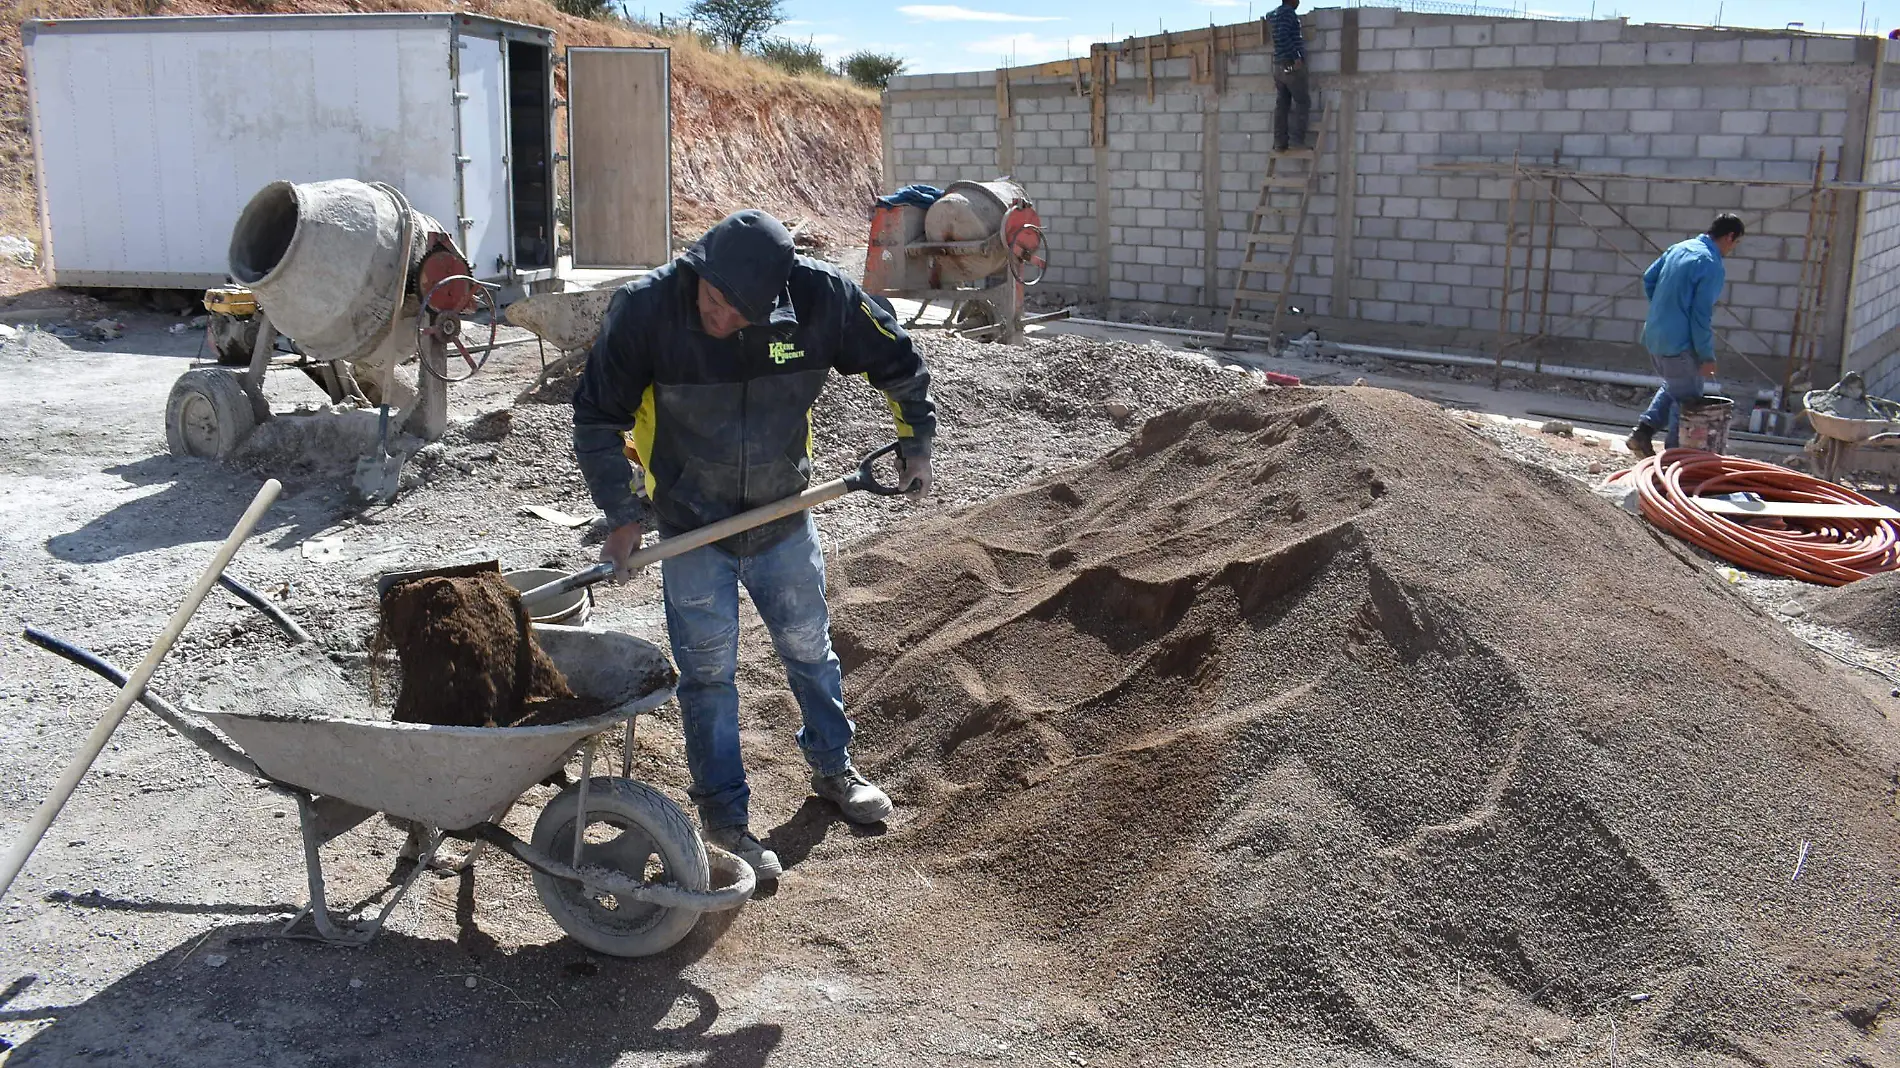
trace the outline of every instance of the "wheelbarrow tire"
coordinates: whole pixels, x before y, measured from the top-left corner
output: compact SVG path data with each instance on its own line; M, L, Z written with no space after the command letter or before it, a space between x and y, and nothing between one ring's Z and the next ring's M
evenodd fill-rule
M681 808L664 795L643 783L616 777L596 777L590 780L587 801L589 827L608 822L621 832L611 845L598 848L590 841L582 863L609 867L641 879L646 877L648 857L657 857L667 880L687 890L705 891L712 877L704 844ZM612 956L637 957L660 953L679 942L693 929L702 914L698 911L630 903L602 904L573 883L535 870L533 877L541 904L560 927L583 946ZM570 862L579 784L574 784L549 801L538 817L532 838L534 848L565 863Z

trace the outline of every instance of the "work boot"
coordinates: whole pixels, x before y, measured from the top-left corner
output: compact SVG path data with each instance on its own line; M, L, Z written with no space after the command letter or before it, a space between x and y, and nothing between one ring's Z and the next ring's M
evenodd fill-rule
M759 881L775 881L779 879L783 870L779 860L774 852L763 845L744 825L709 830L704 835L706 841L738 856L751 866Z
M1641 458L1647 458L1654 455L1653 437L1656 429L1640 422L1633 429L1631 434L1626 438L1625 443L1630 452Z
M882 821L890 815L894 806L885 793L866 779L854 766L848 766L844 771L828 776L814 774L811 781L814 792L837 805L846 819L854 824L874 824Z

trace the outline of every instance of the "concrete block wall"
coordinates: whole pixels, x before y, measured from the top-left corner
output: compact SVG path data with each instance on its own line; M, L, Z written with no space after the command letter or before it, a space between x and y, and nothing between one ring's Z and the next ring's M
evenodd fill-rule
M1854 290L1849 314L1848 369L1861 370L1872 390L1886 396L1900 395L1900 193L1878 192L1865 194L1860 222ZM1900 87L1884 87L1879 90L1866 176L1869 182L1900 182ZM1889 44L1889 62L1900 59L1900 41Z
M1590 182L1607 203L1566 182L1554 207L1542 182L1521 185L1516 223L1527 226L1535 200L1538 247L1556 215L1547 304L1541 250L1531 277L1533 324L1546 318L1552 335L1617 346L1636 340L1646 308L1637 281L1657 248L1700 232L1719 211L1741 212L1751 233L1728 267L1730 285L1717 329L1741 352L1774 359L1788 352L1809 213L1804 189L1730 183L1810 181L1818 154L1827 154L1829 177L1859 178L1870 110L1867 94L1875 42L1816 35L1431 15L1366 8L1320 10L1305 18L1318 122L1349 114L1353 136L1327 154L1296 271L1293 302L1311 315L1412 330L1420 343L1481 345L1497 332L1511 183L1491 175L1434 170L1435 164L1558 163L1577 170L1718 181ZM1269 55L1259 50L1222 51L1223 77L1195 82L1186 57L1156 63L1152 102L1141 40L1122 44L1107 95L1107 145L1089 144L1089 99L1066 77L1013 82L1010 124L997 139L994 72L895 78L885 101L891 182L944 181L1012 168L1042 209L1054 255L1049 280L1059 292L1106 301L1108 314L1225 312L1267 155L1274 99ZM1853 338L1900 326L1899 283L1868 283L1860 270ZM1900 256L1900 195L1870 194L1869 227L1886 256ZM1847 260L1828 284L1834 352L1849 339ZM1900 126L1875 151L1892 156L1887 166L1900 170ZM1836 249L1856 242L1855 212L1835 231ZM1521 280L1526 249L1519 244L1513 272Z

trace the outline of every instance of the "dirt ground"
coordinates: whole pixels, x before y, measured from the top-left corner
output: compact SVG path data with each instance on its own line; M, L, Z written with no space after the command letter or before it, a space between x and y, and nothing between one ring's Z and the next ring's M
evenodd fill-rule
M1177 1053L1128 1042L1116 998L1082 994L1070 980L1096 952L1088 939L1023 939L957 864L895 866L807 792L790 697L754 655L742 671L755 824L789 869L778 887L658 958L632 961L596 956L565 938L540 907L523 867L490 854L467 877L423 880L370 948L346 949L272 936L306 897L294 807L206 758L142 710L134 709L0 908L0 1032L6 1064L374 1066L430 1059L461 1065L659 1066L1176 1063ZM197 350L197 334L169 334L172 318L128 311L125 339L0 348L0 496L9 517L0 544L0 834L11 840L111 697L112 687L19 639L27 624L73 639L129 670L261 483L256 472L165 455L161 417L167 390ZM285 494L230 571L267 592L338 654L362 650L372 627L375 576L387 570L497 558L507 567L581 567L594 559L589 527L570 529L521 512L528 503L594 515L570 453L566 407L523 403L500 440L479 440L464 425L509 403L538 368L533 344L501 349L484 374L450 394L458 431L414 461L418 482L391 507L358 508L332 471L287 470ZM990 497L1109 451L1145 417L1176 404L1255 386L1258 379L1201 357L1139 344L1094 367L1073 340L1010 350L931 340L945 415L937 498L919 504L848 498L818 516L830 546ZM284 642L254 611L214 592L154 685L176 702L229 683ZM817 413L821 471L840 471L884 438L884 408L862 385L841 382ZM357 901L380 890L403 836L374 820L323 849L333 901ZM686 776L675 711L642 718L632 773L683 803ZM651 572L625 587L600 590L593 623L663 642L657 579ZM1435 1063L1317 1046L1310 1064ZM523 838L553 788L536 787L506 821ZM314 401L315 391L288 374L272 382L278 402ZM955 937L916 938L918 916L957 917ZM1794 591L1774 586L1760 599L1787 602ZM1842 667L1870 695L1879 682ZM865 950L903 944L901 959ZM748 648L762 647L749 609Z

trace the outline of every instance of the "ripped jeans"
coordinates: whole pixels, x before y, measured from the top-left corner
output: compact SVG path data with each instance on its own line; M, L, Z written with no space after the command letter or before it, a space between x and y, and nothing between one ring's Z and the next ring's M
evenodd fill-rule
M671 648L680 673L677 695L684 729L686 755L693 782L688 791L707 830L747 824L749 793L739 739L739 701L735 679L739 630L738 584L743 582L771 636L804 720L796 739L811 767L821 775L836 774L851 764L847 749L855 727L844 711L840 665L830 643L823 552L809 514L803 528L757 555L739 557L713 544L662 562L665 609Z

